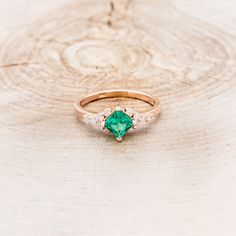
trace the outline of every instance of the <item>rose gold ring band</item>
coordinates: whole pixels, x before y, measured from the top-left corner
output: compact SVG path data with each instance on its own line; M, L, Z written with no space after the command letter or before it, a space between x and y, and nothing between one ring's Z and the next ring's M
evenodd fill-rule
M152 107L148 110L146 111L157 117L160 113L160 104L159 99L156 98L150 95L143 92L132 90L104 90L106 91L101 91L93 93L81 98L78 98L75 103L75 109L79 118L83 118L83 117L86 113L90 113L93 114L92 112L88 112L84 107L86 105L94 101L102 99L119 97L136 99L149 103Z

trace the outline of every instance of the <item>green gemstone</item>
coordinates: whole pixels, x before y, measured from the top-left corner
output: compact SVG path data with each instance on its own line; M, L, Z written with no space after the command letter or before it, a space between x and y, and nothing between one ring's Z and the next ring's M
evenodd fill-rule
M133 121L131 117L126 114L125 112L121 111L114 111L105 121L105 126L109 131L113 133L115 137L119 139L120 138L124 136L127 132L133 125Z

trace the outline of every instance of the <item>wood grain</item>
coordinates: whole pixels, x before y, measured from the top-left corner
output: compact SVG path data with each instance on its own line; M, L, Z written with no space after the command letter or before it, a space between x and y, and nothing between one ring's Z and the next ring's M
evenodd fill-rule
M186 0L168 1L51 1L38 1L29 6L22 0L16 5L6 1L2 10L3 17L0 55L0 236L14 236L125 235L200 236L234 236L236 232L236 147L235 104L236 66L236 44L235 17L236 3L232 0L224 2ZM79 123L74 114L73 103L77 96L108 88L137 89L160 97L163 112L158 124L137 134L129 134L121 144L116 143L113 138L91 130ZM124 100L113 99L92 104L89 109L99 110L109 105L126 104ZM128 101L137 109L143 109L143 103ZM11 20L13 15L17 16L15 21Z

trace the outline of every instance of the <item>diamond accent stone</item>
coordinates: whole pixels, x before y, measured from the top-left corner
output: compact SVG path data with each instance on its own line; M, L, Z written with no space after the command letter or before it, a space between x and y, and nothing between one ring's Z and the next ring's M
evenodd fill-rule
M133 119L136 124L136 128L140 128L148 126L151 122L152 123L155 118L153 114L147 112L143 113L135 112L133 116Z
M105 108L103 112L106 117L108 117L111 113L111 109L110 108L106 108L106 110Z

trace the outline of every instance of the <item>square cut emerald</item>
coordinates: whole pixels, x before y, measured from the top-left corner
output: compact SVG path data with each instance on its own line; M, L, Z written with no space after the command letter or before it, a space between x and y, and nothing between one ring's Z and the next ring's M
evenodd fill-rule
M117 139L122 138L133 125L133 121L131 117L126 114L125 112L121 111L114 111L105 121L105 126Z

